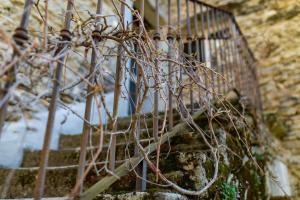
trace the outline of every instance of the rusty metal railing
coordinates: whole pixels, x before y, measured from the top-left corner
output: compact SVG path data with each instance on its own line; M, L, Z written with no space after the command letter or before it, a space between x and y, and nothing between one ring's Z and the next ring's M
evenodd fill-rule
M172 48L175 39L179 46L178 53L180 54L184 53L187 60L192 57L197 60L207 65L212 70L210 75L205 74L203 78L206 86L210 85L211 91L205 95L217 96L222 95L235 88L243 95L247 97L251 100L252 104L256 106L258 110L262 110L262 105L258 82L254 56L250 49L246 40L238 25L234 16L231 12L218 8L197 0L185 0L186 11L182 13L183 9L182 5L183 1L177 0L176 5L177 6L177 21L172 22L171 6L175 6L175 3L167 0L167 30L168 56L170 59L173 55ZM153 39L157 45L161 38L159 15L160 9L159 0L155 0L155 31ZM155 138L158 138L158 99L157 90L155 90L154 99L153 134ZM190 112L193 113L195 104L197 102L201 103L201 95L205 94L199 90L199 101L195 100L194 90L191 83L189 93ZM168 106L168 117L169 129L172 129L173 123L173 114L172 116L173 105L172 100L173 96L169 87ZM170 61L168 66L169 80L169 84L172 85L172 65ZM183 72L180 68L180 80L182 82ZM171 29L177 28L176 35ZM185 14L186 21L182 20ZM145 185L145 181L139 183ZM184 22L187 26L182 26ZM181 60L180 55L177 59ZM144 176L142 180L146 180ZM192 25L194 30L192 32Z
M196 61L203 64L210 70L200 75L199 80L203 80L203 83L208 90L198 89L194 90L191 78L185 81L190 81L190 84L188 101L184 101L184 97L180 94L179 99L187 104L190 104L190 113L195 112L195 104L201 104L203 97L215 98L225 94L232 89L236 89L244 96L249 98L257 110L262 110L262 106L256 70L256 61L249 47L247 42L236 21L233 14L225 10L209 5L198 0L179 0L175 1L167 0L167 30L166 41L168 45L167 57L171 60L175 58L179 62L194 63L194 68L190 67L187 71L188 74L197 69ZM44 185L49 154L49 143L50 143L57 104L64 60L65 56L61 56L58 62L54 79L52 98L50 103L48 120L35 192L35 198L40 199L43 195ZM90 84L87 91L85 114L84 119L85 119L81 143L81 151L77 179L79 189L82 190L82 177L84 173L84 168L86 164L86 151L89 134L91 128L89 124L91 113L92 95L94 76L93 72L95 67L96 57L94 50L100 41L101 32L98 25L93 32L93 53L91 58L90 79ZM61 32L61 42L58 46L55 55L60 54L67 49L71 40L70 25L72 17L72 12L75 2L74 0L68 0L67 11L65 17L65 26ZM27 29L29 21L30 11L34 0L26 0L20 27L15 30L14 39L17 45L21 46L29 39L27 35ZM120 97L120 85L122 73L121 69L122 61L122 48L120 44L118 51L119 52L117 60L114 109L110 125L112 130L117 132L117 126L118 100ZM159 141L159 82L155 82L153 101L153 136L155 142ZM155 0L155 23L153 38L155 48L159 49L159 42L164 38L161 28L165 24L160 24L160 0ZM9 88L13 85L14 79L8 81L6 86L1 92L0 133L5 119L7 106L9 99ZM174 97L173 92L174 87L168 87L168 129L171 131L174 125L173 114ZM136 190L143 191L146 189L146 162L137 166L137 171L141 178L137 178ZM110 171L114 171L116 160L115 156L116 150L116 135L112 135L111 140L109 166ZM169 85L173 85L175 75L174 70L175 66L173 62L168 61L168 79ZM179 82L184 81L185 71L179 67L179 74L178 78ZM96 14L100 15L102 12L102 0L97 0L98 5ZM141 16L144 17L144 0L141 0L139 11ZM137 99L141 98L137 91L130 92L132 99ZM14 77L14 70L18 67L16 65L5 74ZM140 71L134 70L138 78L135 89L139 88L140 80L138 75ZM121 15L124 15L125 4L121 4L120 9ZM159 71L160 63L156 59L155 66L156 70ZM176 7L177 14L172 13L172 7ZM138 138L141 131L139 126L137 130ZM139 154L138 148L135 148L135 155ZM173 50L176 43L178 47L177 51ZM14 56L18 56L17 50ZM183 5L186 9L181 9Z

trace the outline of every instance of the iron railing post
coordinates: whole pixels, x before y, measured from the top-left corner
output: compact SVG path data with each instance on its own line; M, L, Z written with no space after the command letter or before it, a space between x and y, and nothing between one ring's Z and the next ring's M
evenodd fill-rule
M140 192L144 192L146 190L147 182L146 183L147 175L147 163L144 159L142 162L138 164L138 165L135 169L139 177L136 177L136 183L135 188L136 186L136 191ZM141 75L138 68L135 68L137 77L136 88L135 86L136 105L138 101L139 103L140 98L141 98L139 94L141 93L141 85L142 87L141 79ZM140 139L141 129L141 124L140 113L136 113L134 114L138 114L136 135L138 140ZM141 0L140 3L140 15L143 21L144 19L144 0ZM140 152L138 147L135 143L135 156L139 156L140 154ZM143 22L139 22L139 33L141 34L143 30L142 23ZM140 54L140 50L138 50L139 52Z
M245 43L245 39L243 40L242 41L242 45L244 52L243 50L244 55L246 58L245 60L248 71L247 69L247 76L248 82L247 80L249 87L248 85L248 89L249 91L248 96L252 101L253 104L258 108L261 106L258 103L256 96L257 94L255 90L256 86L256 80L255 82L256 77L256 73L254 69L255 68L254 63L254 59L247 48Z
M219 51L218 51L220 54L220 62L219 66L220 66L221 70L220 72L223 77L225 77L225 70L228 66L228 61L225 55L226 53L226 49L224 47L224 38L222 37L221 30L222 28L220 24L221 22L219 16L219 11L215 10L215 16L217 25L217 29L216 38L218 39L219 45ZM222 86L223 92L222 90L223 94L224 94L226 90L225 85L226 85L225 80L226 79L222 78L222 82L223 88Z
M237 31L241 36L241 40L243 41L244 47L248 54L249 54L248 59L252 60L256 60L254 58L253 52L251 51L250 50L248 43L240 29L240 28L235 18L232 15L232 22L235 26ZM256 105L259 107L258 110L262 111L263 109L262 101L260 92L259 88L258 79L256 85L258 91L259 105ZM255 70L254 76L258 77L257 76L257 73L255 65L254 67L254 72Z
M221 18L223 21L222 26L221 30L222 29L221 33L219 35L221 39L223 42L223 50L225 62L225 70L224 74L227 80L227 83L224 83L224 86L227 85L227 92L230 88L230 84L232 77L232 65L230 63L230 54L228 40L226 33L226 28L227 30L226 24L224 20L225 20L225 18ZM226 76L225 74L226 71Z
M198 36L199 31L198 22L198 18L197 11L196 0L194 0L193 3L194 19L194 24L195 28L194 32L194 36L196 51L195 50L196 54L196 58L198 62L200 59L200 48L198 40L199 40L199 34Z
M176 38L178 45L178 62L181 63L182 59L181 57L182 55L183 48L181 32L181 0L177 0L177 33ZM183 71L181 66L179 65L178 64L179 70L179 86L181 86L183 78ZM181 92L180 90L179 97L180 102L182 102L183 101Z
M211 24L210 20L209 7L207 6L205 6L206 15L207 31L207 37L209 48L209 67L211 68L210 72L211 80L210 87L211 85L211 91L210 91L213 97L215 96L215 90L214 75L212 67L213 66L212 59L212 51L211 38L212 40L211 33Z
M17 67L15 64L11 69L8 70L5 74L7 80L2 91L0 89L0 102L4 102L0 106L0 136L1 138L2 129L4 125L6 118L8 104L10 97L9 90L15 81L15 79ZM29 38L27 28L28 28L29 20L33 3L33 0L26 0L24 4L23 14L22 15L20 25L15 30L15 34L14 32L13 38L16 44L22 47L26 41L28 41ZM17 54L14 50L13 57L14 58Z
M234 43L232 40L233 35L232 34L230 24L228 21L228 14L226 13L220 13L222 14L221 18L222 18L224 22L223 23L224 25L223 34L226 40L228 45L230 66L232 71L233 86L234 88L238 88L239 86L239 82L237 74L238 74L237 69L237 63L234 56L235 54ZM228 30L227 36L224 34L226 34L225 30Z
M189 0L186 0L186 7L187 25L187 33L188 51L188 55L187 60L192 60L192 37L191 28L190 17ZM194 111L194 107L193 90L193 81L191 77L189 80L190 85L189 90L190 88L190 99L191 113L195 112ZM193 68L191 65L187 70L188 70L190 74L192 74Z
M235 26L232 21L231 16L228 15L230 14L224 14L223 16L229 25L229 31L231 35L233 46L233 50L235 57L234 55L235 63L235 68L238 85L238 88L241 92L242 88L242 76L241 78L242 73L241 69L242 63L239 53L237 43L237 36Z
M53 87L52 96L49 107L49 111L46 129L43 146L41 154L41 159L35 188L34 197L36 199L41 199L43 195L44 188L46 175L46 168L48 164L49 150L53 128L55 120L55 117L59 95L60 82L62 75L62 68L63 70L65 56L62 56L57 64L57 66L53 83ZM72 16L72 11L74 4L74 0L68 0L67 8L65 18L65 22L64 29L60 32L61 38L61 42L58 47L55 53L55 56L59 54L63 51L67 49L68 44L71 40L70 24Z
M89 135L91 130L90 123L91 117L91 113L93 98L94 94L93 93L94 88L95 70L97 63L97 51L98 43L100 39L101 35L99 23L99 16L96 20L96 24L95 29L92 34L92 38L94 43L92 50L91 62L90 71L90 76L89 80L90 84L88 84L86 102L85 109L83 130L82 132L80 150L79 164L77 176L77 183L79 180L80 182L83 175L85 167L86 162L86 158L87 146ZM96 13L98 15L102 13L102 0L98 0L97 2L97 6ZM83 188L83 184L81 181L80 188L80 192L81 194Z
M199 33L198 35L199 30L198 23L197 6L197 2L198 1L194 0L193 3L194 19L195 32L194 30L194 32L195 38L194 38L196 50L195 49L196 55L196 60L198 61L195 63L196 70L198 70L199 74L200 78L201 76L201 69L197 67L198 63L196 63L199 62L201 62L201 56L200 43L199 45L200 40ZM199 106L201 103L201 90L199 87ZM201 79L202 78L198 79L201 80ZM201 84L200 82L199 84Z
M222 59L219 60L219 53L218 44L217 31L216 20L215 13L216 9L215 8L211 8L211 14L212 20L211 18L212 33L212 37L214 45L214 49L215 61L213 65L212 65L216 72L218 73L220 72L219 67L220 69L220 62L218 62ZM219 95L221 93L220 82L220 76L217 74L216 73L217 89Z
M206 41L205 34L205 18L203 9L203 5L204 4L200 3L200 8L201 24L201 35L200 39L201 55L201 62L204 63L206 62L206 51L205 53L206 49L205 42ZM208 85L208 80L207 78L206 71L204 71L204 76L205 86L207 89Z
M236 42L233 30L233 24L231 24L231 21L229 16L227 15L225 15L225 18L227 22L229 25L230 39L232 44L233 60L235 72L236 86L236 87L239 91L241 88L241 84L240 67L240 59L237 51Z
M116 66L116 75L114 89L114 98L113 109L112 120L113 120L110 125L113 132L117 131L118 122L117 121L118 116L119 104L121 89L121 82L123 74L122 57L123 50L121 45L118 45L117 61ZM109 170L114 171L115 167L116 145L117 135L113 134L112 134L110 138L110 142L109 157ZM121 2L121 15L124 21L125 8L125 4ZM124 27L126 27L126 24L124 24Z
M155 61L154 78L154 99L153 118L153 135L156 142L159 140L158 131L158 115L159 93L160 87L158 83L158 79L157 74L159 70L159 65L157 57ZM155 46L158 51L159 47L160 36L159 23L159 16L160 18L159 11L159 0L156 0L155 3L155 12L156 16L155 21L155 32L153 38L155 45Z
M243 53L243 51L241 43L241 36L239 32L237 30L237 46L238 54L240 58L241 64L241 75L242 85L241 94L246 96L248 92L247 90L248 90L247 80L246 73L246 68L245 64L246 66L245 59Z
M173 128L173 87L173 65L171 61L169 61L168 64L168 86L169 84L168 91L168 117L169 123L168 121L169 131ZM172 59L173 57L173 50L174 36L172 32L171 21L171 0L168 0L168 33L167 37L168 43L168 56L167 54L168 59Z

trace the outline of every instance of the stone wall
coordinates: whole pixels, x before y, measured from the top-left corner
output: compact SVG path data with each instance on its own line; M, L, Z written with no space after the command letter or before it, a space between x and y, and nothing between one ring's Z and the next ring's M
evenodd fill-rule
M272 132L281 139L283 147L290 150L290 156L286 156L287 162L289 166L295 192L299 192L300 174L300 62L300 28L299 24L300 18L300 0L213 0L208 2L226 8L233 11L237 17L238 22L247 38L254 53L258 61L258 66L259 78L264 105L266 119Z

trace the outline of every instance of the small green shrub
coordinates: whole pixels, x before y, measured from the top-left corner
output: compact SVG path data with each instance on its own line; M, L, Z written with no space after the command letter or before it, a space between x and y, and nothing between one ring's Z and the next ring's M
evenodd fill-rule
M227 182L223 182L221 185L221 196L222 200L237 200L237 194L238 192L236 186L232 184Z

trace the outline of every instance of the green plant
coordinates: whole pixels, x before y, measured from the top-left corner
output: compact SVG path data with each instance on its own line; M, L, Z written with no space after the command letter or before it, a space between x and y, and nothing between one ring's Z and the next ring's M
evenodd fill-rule
M237 191L238 193L236 186L234 184L226 182L223 182L221 185L221 196L222 200L236 200L237 198Z

